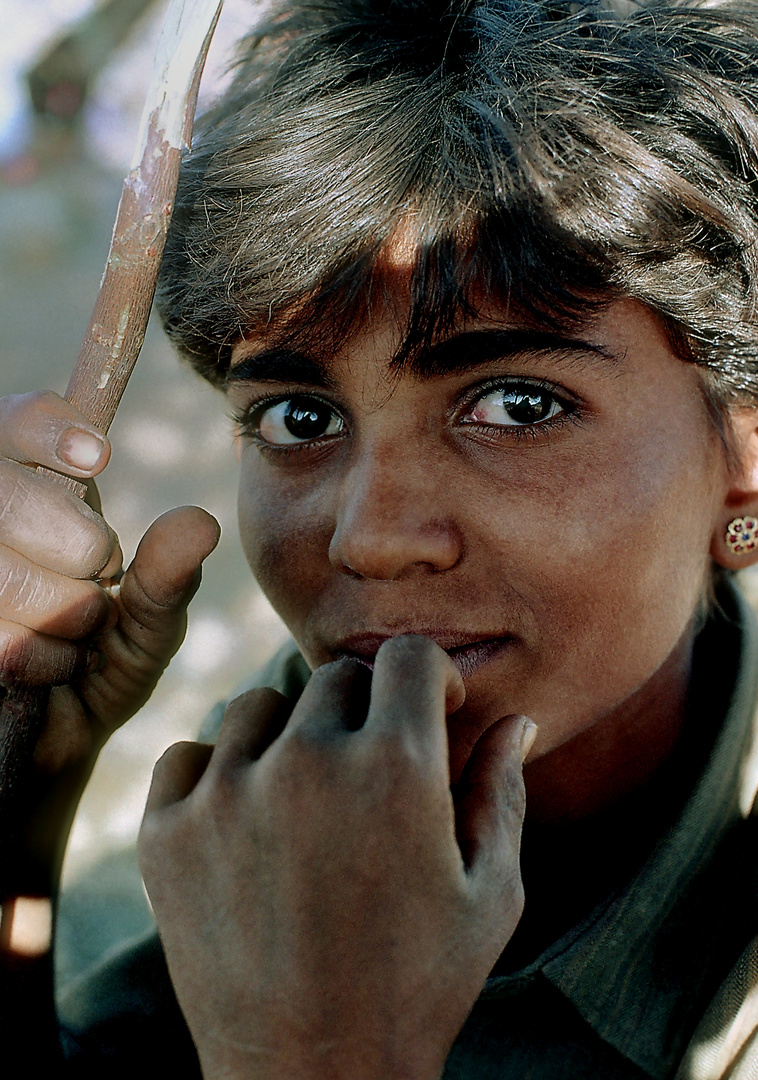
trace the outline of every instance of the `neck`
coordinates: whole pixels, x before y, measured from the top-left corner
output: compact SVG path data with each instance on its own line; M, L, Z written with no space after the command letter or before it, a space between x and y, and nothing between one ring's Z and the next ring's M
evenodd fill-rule
M527 814L522 847L522 872L527 902L524 915L495 972L514 970L530 962L630 878L643 863L656 840L669 827L702 768L710 735L703 725L685 725L692 670L694 633L683 639L651 681L608 718L526 768Z
M527 795L527 812L530 822L559 825L582 821L621 802L633 793L644 788L670 758L682 735L692 670L694 632L688 631L658 670L646 683L600 722L527 766L524 773Z

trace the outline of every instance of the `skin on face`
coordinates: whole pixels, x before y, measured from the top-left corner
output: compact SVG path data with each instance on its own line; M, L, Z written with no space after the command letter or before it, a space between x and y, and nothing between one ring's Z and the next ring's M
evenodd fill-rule
M531 812L561 815L570 806L595 810L609 795L640 785L670 753L680 730L698 609L709 577L711 537L720 526L730 479L721 441L708 416L697 369L676 356L659 319L640 303L618 299L583 331L559 336L511 322L497 308L466 324L425 358L430 372L391 374L388 365L399 343L398 320L388 312L333 356L281 356L265 339L249 338L236 348L228 396L242 421L239 511L243 545L252 570L313 668L350 654L369 661L384 638L405 633L425 634L451 653L465 677L466 702L449 720L451 778L455 782L480 734L505 713L523 713L540 729L526 773Z

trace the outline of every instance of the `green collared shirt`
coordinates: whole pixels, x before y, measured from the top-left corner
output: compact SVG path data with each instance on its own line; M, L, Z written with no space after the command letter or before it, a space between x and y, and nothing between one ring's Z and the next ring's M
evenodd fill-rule
M752 816L758 780L758 628L754 616L736 590L729 590L697 641L689 724L698 724L708 711L723 716L706 763L674 822L658 842L636 876L524 969L489 979L448 1059L444 1080L668 1080L750 1080L758 1075L758 818ZM64 1039L71 1056L71 1076L132 1076L157 1076L168 1066L176 1076L200 1075L172 990L156 936L128 949L103 969L75 984L60 1007ZM292 699L298 696L309 674L294 646L288 644L248 685L272 685ZM223 710L216 711L201 733L205 739L215 736Z

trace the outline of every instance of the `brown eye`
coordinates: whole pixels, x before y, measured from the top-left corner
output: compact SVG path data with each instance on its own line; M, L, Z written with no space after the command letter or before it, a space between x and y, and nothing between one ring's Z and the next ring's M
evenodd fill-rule
M317 398L305 396L295 396L267 406L258 414L256 434L264 441L272 445L290 445L300 442L311 441L341 433L344 425L338 414L326 403Z
M523 426L536 425L559 416L567 411L564 406L553 393L546 389L527 384L497 387L489 391L479 398L465 418L466 423L478 423L494 426Z

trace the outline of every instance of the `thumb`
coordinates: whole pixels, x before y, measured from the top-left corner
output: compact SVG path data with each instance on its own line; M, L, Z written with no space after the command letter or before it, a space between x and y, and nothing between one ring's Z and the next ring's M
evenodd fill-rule
M70 744L76 731L83 731L82 738L91 739L93 734L98 745L147 701L163 670L180 645L186 628L186 607L199 586L202 561L216 547L221 529L213 516L196 507L184 507L163 515L147 531L129 568L123 576L114 604L115 622L95 640L102 664L77 684L75 694L60 692L51 699L56 705L49 715L51 729L63 730Z
M500 883L519 873L520 840L525 807L525 796L522 775L522 762L533 742L537 730L532 721L522 716L507 716L492 724L480 737L453 792L456 814L456 833L463 860L472 878L486 878L490 885L492 876Z
M139 545L133 561L121 581L119 596L120 617L118 629L129 641L132 646L156 658L168 659L179 645L184 633L186 608L199 586L202 561L216 548L220 534L218 522L202 508L189 506L173 510L160 517L148 530Z

